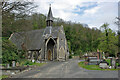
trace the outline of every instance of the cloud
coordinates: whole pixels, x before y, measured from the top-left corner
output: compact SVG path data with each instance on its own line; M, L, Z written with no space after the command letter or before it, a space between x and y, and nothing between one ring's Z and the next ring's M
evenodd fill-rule
M118 11L117 4L118 0L108 0L110 1L106 0L43 0L45 1L41 0L34 0L39 7L37 8L37 12L42 13L46 15L47 15L49 7L50 2L52 5L53 16L56 17L58 17L68 21L79 22L88 24L91 27L89 28L95 27L99 28L103 23L108 22L110 24L110 28L114 29L112 30L116 30L118 29L117 26L114 25L115 19L115 17L117 17L118 13L117 9Z
M98 5L94 10L93 8L93 12L95 9L95 13L91 12L90 11L92 10L88 10L89 12L84 13L83 17L85 18L86 17L89 19L87 23L88 23L91 28L93 24L93 26L95 26L95 24L98 29L102 24L106 22L110 24L110 26L109 27L114 30L117 30L118 29L116 25L114 24L115 20L115 17L119 16L118 15L118 10L117 3L115 2L106 2L108 3L102 2L102 3L98 3ZM92 13L94 14L89 14Z
M94 14L101 8L99 7L94 7L94 8L87 10L84 11L85 13L90 14Z

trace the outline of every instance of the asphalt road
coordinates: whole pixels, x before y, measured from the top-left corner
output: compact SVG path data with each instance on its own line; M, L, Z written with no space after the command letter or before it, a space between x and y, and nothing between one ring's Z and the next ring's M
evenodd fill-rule
M46 64L40 67L36 68L35 69L24 72L22 72L18 74L13 76L13 78L118 78L118 71L104 71L88 70L84 69L78 66L78 64L79 60L68 60L70 61L62 62L49 62Z

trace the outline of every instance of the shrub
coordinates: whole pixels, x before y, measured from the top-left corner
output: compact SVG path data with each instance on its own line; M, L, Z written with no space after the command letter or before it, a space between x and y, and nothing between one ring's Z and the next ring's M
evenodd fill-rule
M72 57L72 55L70 55L69 58L70 60Z
M17 53L17 49L15 45L10 41L9 42L8 38L2 38L2 62L5 63L10 63L11 65L12 61L19 61L20 58L19 57Z
M32 65L34 63L30 61L27 61L23 64L26 65Z

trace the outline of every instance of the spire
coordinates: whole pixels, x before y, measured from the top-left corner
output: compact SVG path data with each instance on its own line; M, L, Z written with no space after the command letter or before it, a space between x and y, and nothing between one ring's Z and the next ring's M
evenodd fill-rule
M52 26L53 21L53 17L51 8L51 4L50 3L49 11L46 19L47 25L48 26Z

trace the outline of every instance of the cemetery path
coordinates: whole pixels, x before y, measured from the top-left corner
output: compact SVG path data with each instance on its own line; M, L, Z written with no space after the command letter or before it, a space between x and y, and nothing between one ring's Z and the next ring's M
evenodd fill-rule
M42 66L29 71L24 72L13 76L13 78L118 78L118 71L104 71L88 70L84 69L78 66L78 64L79 60L72 60L74 59L64 62L49 62L46 64Z

